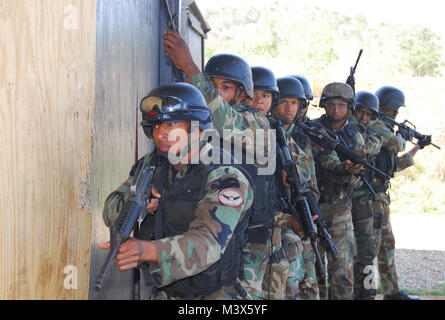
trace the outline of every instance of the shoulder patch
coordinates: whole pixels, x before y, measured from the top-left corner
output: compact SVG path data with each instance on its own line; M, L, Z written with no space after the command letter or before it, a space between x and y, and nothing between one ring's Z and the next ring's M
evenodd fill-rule
M228 188L221 190L218 194L218 199L219 201L222 205L235 208L241 206L244 202L244 197L242 193L242 192L237 189L233 188Z

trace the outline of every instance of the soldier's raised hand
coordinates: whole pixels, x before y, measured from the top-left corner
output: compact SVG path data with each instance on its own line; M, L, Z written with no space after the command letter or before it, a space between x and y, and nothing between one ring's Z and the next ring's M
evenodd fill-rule
M185 42L176 31L168 30L163 34L164 44L164 50L165 54L169 55L177 68L181 70L185 73L187 77L191 77L191 75L200 73L199 69L194 62L187 44Z

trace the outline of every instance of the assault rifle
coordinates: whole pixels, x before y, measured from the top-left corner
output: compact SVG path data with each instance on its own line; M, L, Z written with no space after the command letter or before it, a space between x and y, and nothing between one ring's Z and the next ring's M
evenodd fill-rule
M399 131L403 132L402 135L408 137L408 141L412 141L413 137L417 139L417 143L422 149L426 146L431 145L438 149L442 149L432 142L432 135L424 135L417 131L415 125L410 122L411 121L405 120L402 124L396 121L384 112L381 112L378 117L382 120L390 123L390 124L399 128Z
M121 244L127 241L138 220L141 222L147 217L146 207L150 201L154 172L157 166L149 164L145 158L138 164L130 190L129 198L125 203L117 221L115 225L110 227L110 248L106 259L95 282L94 287L97 291L101 289L106 275L118 251Z
M302 225L304 236L310 239L311 244L315 254L317 267L320 275L325 278L326 274L318 249L316 240L318 236L322 241L326 249L335 259L338 255L338 251L334 244L330 235L328 232L320 210L316 201L312 193L307 187L302 185L297 171L296 164L291 157L284 130L282 123L278 119L272 123L272 128L276 129L277 141L277 152L283 168L287 174L287 180L291 187L291 195L290 204L288 208L290 212ZM316 221L318 232L315 227L312 217L318 215ZM283 201L287 204L289 201Z
M358 63L359 63L361 56L363 52L363 49L360 49L358 56L358 57L354 66L350 68L350 73L346 81L346 84L350 85L351 87L354 91L355 93L355 77L354 77Z
M323 148L329 150L334 150L340 155L357 164L361 164L367 169L372 171L381 178L385 180L390 180L391 177L369 163L358 154L351 150L344 144L343 144L338 136L321 125L307 126L309 125L299 122L295 124L304 130L305 134L309 136L310 140L314 142ZM359 177L360 175L363 180L364 176L359 173ZM367 183L368 187L371 186ZM372 186L371 191L373 194Z
M172 15L169 4L168 0L162 0L165 9L167 21L167 25L169 29L178 33L179 33L179 15L176 13ZM176 67L172 60L171 62L173 75L177 83L178 82L184 82L185 77L182 71Z

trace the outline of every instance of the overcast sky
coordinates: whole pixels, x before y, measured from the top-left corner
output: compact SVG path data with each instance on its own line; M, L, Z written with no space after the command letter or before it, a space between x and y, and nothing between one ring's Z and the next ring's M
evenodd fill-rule
M384 22L400 24L418 24L426 26L441 34L445 37L445 20L444 16L445 8L445 1L437 0L422 0L418 1L410 0L370 0L366 1L360 0L274 0L278 2L289 4L296 7L305 6L317 6L351 15L360 14L364 15L367 19L369 23L377 23ZM201 10L211 7L216 8L229 4L235 7L241 4L253 3L256 4L263 4L274 1L273 0L195 0Z

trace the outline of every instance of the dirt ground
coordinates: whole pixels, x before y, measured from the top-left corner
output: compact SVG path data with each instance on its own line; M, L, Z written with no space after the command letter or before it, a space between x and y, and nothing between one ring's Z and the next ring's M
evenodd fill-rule
M391 222L396 242L396 267L399 280L399 286L404 289L411 290L417 290L436 291L442 289L445 283L445 233L441 232L445 224L445 215L413 214L395 214L391 216ZM445 296L418 296L424 300L445 300ZM382 300L384 295L378 295L376 300Z
M425 300L445 300L445 296L419 296L420 299ZM382 296L381 294L376 296L376 300L383 300L383 294Z

